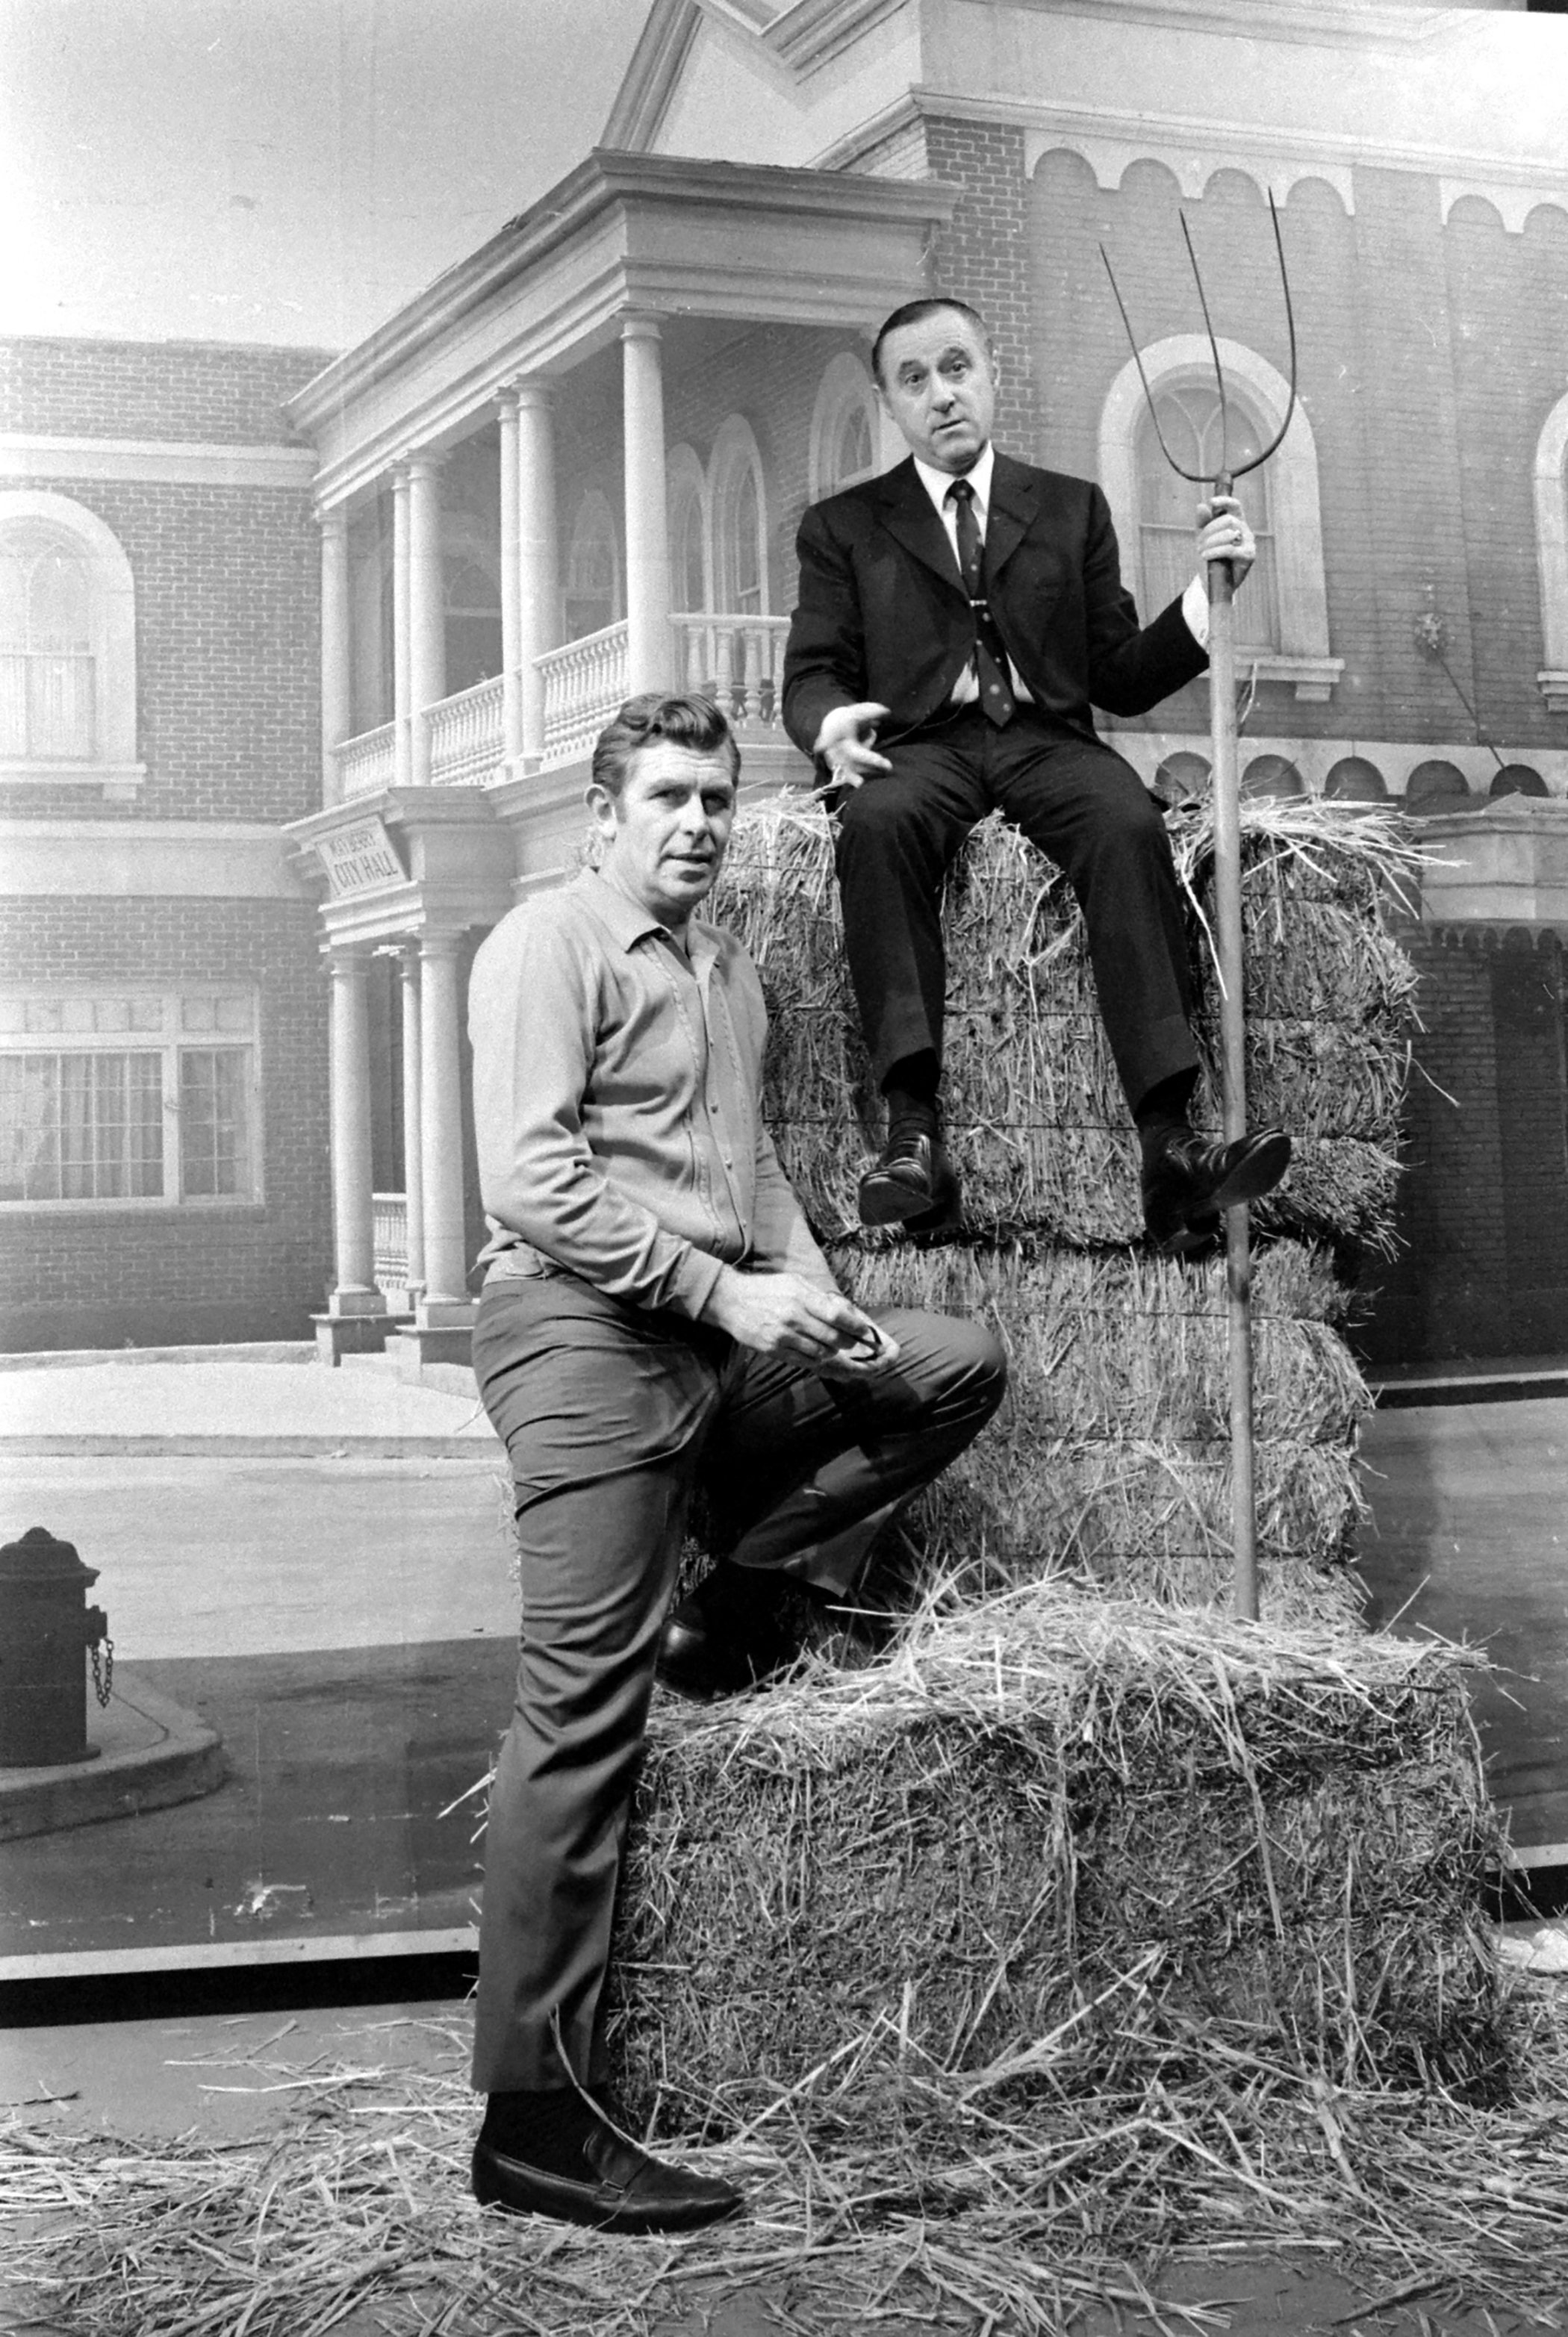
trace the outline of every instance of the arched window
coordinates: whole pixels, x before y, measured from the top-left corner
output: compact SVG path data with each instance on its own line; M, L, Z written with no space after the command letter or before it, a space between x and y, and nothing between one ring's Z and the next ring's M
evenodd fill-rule
M709 559L706 476L695 451L687 445L672 450L668 462L668 523L671 568L671 601L672 612L701 612L710 606Z
M122 792L143 776L135 753L136 713L134 591L129 562L115 536L95 514L62 494L21 492L0 494L0 776L30 780L101 781Z
M1153 418L1145 411L1139 430L1137 466L1141 610L1150 619L1185 590L1194 572L1193 540L1195 490L1172 469L1161 450ZM1266 468L1242 476L1236 491L1258 543L1258 560L1236 604L1238 638L1242 648L1279 649L1276 548L1269 505ZM1156 391L1155 405L1161 432L1177 462L1189 471L1210 475L1221 462L1221 407L1213 385L1185 382ZM1257 454L1267 441L1237 399L1228 395L1225 458L1238 467Z
M808 491L813 502L876 474L886 466L882 417L869 370L856 354L846 350L835 357L826 368L817 396L810 431Z
M621 615L621 574L619 549L611 506L601 490L589 490L579 504L569 544L564 589L564 631L569 640L606 629Z
M1308 416L1298 405L1283 442L1264 470L1243 480L1239 493L1259 539L1259 564L1237 601L1238 626L1248 664L1261 680L1292 683L1298 699L1320 702L1329 699L1344 661L1330 655L1316 445ZM1130 359L1112 384L1100 420L1100 477L1117 528L1125 576L1150 619L1190 582L1195 569L1193 525L1198 490L1171 473L1159 451L1136 363ZM1189 468L1211 470L1219 464L1219 403L1207 337L1183 334L1156 343L1144 353L1144 367L1171 450ZM1288 412L1289 386L1274 367L1243 344L1220 340L1230 416L1230 461L1239 463L1273 435Z
M730 416L718 434L710 469L714 541L713 585L716 608L724 614L766 614L768 607L765 512L760 456L751 427L740 416Z
M1566 394L1553 406L1537 443L1534 482L1544 664L1536 680L1547 706L1553 712L1568 713L1568 397Z

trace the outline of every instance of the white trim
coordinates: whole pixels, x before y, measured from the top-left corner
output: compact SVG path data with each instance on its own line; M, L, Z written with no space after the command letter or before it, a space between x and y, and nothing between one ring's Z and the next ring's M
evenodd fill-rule
M1487 202L1497 213L1500 224L1510 233L1521 233L1536 210L1568 212L1568 202L1561 194L1547 196L1532 181L1500 181L1444 176L1439 181L1442 217L1446 226L1457 202L1473 198Z
M1536 679L1549 709L1554 712L1568 711L1568 396L1565 393L1550 410L1538 439L1534 464L1534 499L1544 667Z
M311 897L291 865L289 846L279 828L260 824L176 821L114 822L64 818L23 818L6 821L4 830L5 893L7 897L234 898L302 901Z
M477 1945L477 1928L472 1925L409 1931L247 1939L219 1942L191 1939L166 1946L129 1949L41 1951L0 1957L0 1980L45 1979L343 1961L361 1961L375 1957L473 1952Z
M1340 760L1354 758L1373 763L1382 775L1395 807L1401 801L1410 775L1422 762L1442 760L1459 768L1474 797L1484 799L1499 762L1526 764L1540 773L1553 799L1568 799L1568 748L1498 744L1496 749L1477 742L1254 734L1244 729L1239 742L1240 769L1260 756L1276 755L1296 766L1309 794L1322 795L1329 770ZM1129 729L1102 719L1099 727L1109 744L1136 768L1146 784L1152 781L1161 763L1176 753L1194 754L1211 764L1211 744L1209 733Z
M64 478L93 481L277 488L308 491L316 474L318 457L313 448L0 434L0 479Z
M1076 106L1019 97L981 97L935 83L917 84L849 136L837 140L813 158L815 168L829 171L851 170L858 155L913 122L935 117L1022 130L1025 175L1031 175L1042 155L1054 146L1066 146L1090 163L1101 186L1113 192L1130 161L1154 160L1170 168L1191 200L1198 198L1217 169L1243 170L1262 191L1272 187L1279 200L1301 180L1324 179L1354 212L1354 172L1358 165L1413 171L1485 195L1504 210L1510 189L1534 190L1536 202L1565 209L1561 162L1549 157L1522 161L1481 151L1371 141L1355 133L1240 123L1232 119ZM1249 38L1260 38L1256 9L1248 19Z
M812 504L864 476L874 475L888 468L895 456L888 437L897 438L877 395L868 363L854 350L843 350L829 361L818 384L809 428L808 498ZM858 403L867 418L872 456L870 471L843 481L828 477L830 447L852 403Z
M1280 636L1277 654L1257 660L1260 679L1294 680L1298 699L1320 701L1328 696L1343 665L1330 654L1316 445L1308 416L1298 400L1284 441L1272 459L1269 476ZM1137 363L1130 358L1116 376L1102 410L1099 443L1100 476L1127 560L1138 543L1137 435L1145 403ZM1248 391L1266 430L1277 429L1288 412L1289 383L1267 359L1239 343L1221 338L1218 345L1226 376ZM1206 336L1187 333L1161 339L1143 352L1143 368L1152 390L1187 379L1212 382L1212 357Z
M760 447L750 424L740 414L730 414L717 432L708 468L710 523L712 534L709 576L715 602L725 601L727 591L722 531L726 517L726 499L735 482L749 470L753 483L758 531L759 608L749 614L770 614L769 558L769 523L765 480Z
M685 604L676 590L674 565L677 507L683 495L695 495L700 516L702 572L701 611L713 609L712 516L708 474L696 450L689 443L682 443L669 451L666 463L667 522L671 559L671 613L687 613Z

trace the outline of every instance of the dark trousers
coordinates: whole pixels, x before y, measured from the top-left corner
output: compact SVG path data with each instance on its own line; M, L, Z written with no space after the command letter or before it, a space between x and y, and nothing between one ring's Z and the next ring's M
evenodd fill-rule
M566 2085L551 2021L579 2082L601 2076L597 2021L609 1951L613 1897L661 1628L673 1587L691 1495L701 1481L714 1516L716 1552L744 1567L784 1567L834 1591L848 1591L879 1523L962 1451L1001 1400L1005 1365L992 1334L969 1321L892 1309L878 1315L901 1346L896 1369L875 1383L829 1383L796 1362L764 1358L677 1315L651 1314L565 1276L489 1284L479 1305L473 1356L486 1409L507 1448L514 1482L523 1609L516 1703L489 1800L473 2079L484 2093Z
M930 1050L940 1059L946 977L939 901L944 875L967 832L986 812L997 807L1066 874L1083 910L1101 1014L1131 1109L1158 1082L1198 1065L1191 1028L1185 935L1171 854L1160 811L1128 762L1102 745L1052 726L1026 705L1007 724L999 729L972 708L886 747L893 771L846 792L838 802L838 865L848 963L863 1032L879 1084L902 1059Z

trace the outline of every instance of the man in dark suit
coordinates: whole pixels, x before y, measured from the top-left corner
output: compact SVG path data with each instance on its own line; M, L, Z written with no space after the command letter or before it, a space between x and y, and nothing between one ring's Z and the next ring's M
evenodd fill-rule
M908 462L808 509L799 534L799 594L786 653L782 718L792 738L824 767L837 787L838 859L850 975L873 1067L889 1110L887 1145L859 1185L863 1222L933 1227L956 1217L958 1185L941 1139L939 1100L945 978L939 892L946 869L973 824L997 807L1067 873L1083 912L1102 1021L1142 1143L1143 1209L1151 1236L1167 1252L1198 1247L1217 1230L1221 1210L1269 1190L1289 1165L1289 1139L1268 1129L1223 1145L1199 1137L1187 1118L1199 1061L1191 1028L1185 939L1172 859L1160 811L1131 766L1095 737L1092 706L1126 716L1144 711L1206 669L1207 599L1201 565L1187 592L1143 628L1121 579L1115 537L1103 494L1092 483L1021 464L991 446L997 370L984 321L963 301L941 297L907 303L885 322L872 353L879 397L911 451ZM1227 558L1239 583L1254 559L1253 538L1233 496L1200 506L1196 559Z

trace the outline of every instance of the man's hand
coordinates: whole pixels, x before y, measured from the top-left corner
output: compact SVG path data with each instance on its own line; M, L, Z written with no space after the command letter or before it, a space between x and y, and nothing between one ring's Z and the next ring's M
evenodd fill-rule
M1199 554L1205 574L1208 562L1219 560L1226 561L1230 567L1232 591L1240 586L1256 561L1256 541L1236 497L1215 495L1211 500L1200 504L1197 513Z
M897 1345L851 1301L789 1273L748 1274L725 1266L700 1317L726 1332L740 1345L764 1354L789 1354L806 1362L825 1376L845 1380L877 1378L897 1359Z
M836 783L856 788L867 779L891 771L891 763L875 750L876 728L887 717L890 709L877 702L861 702L834 709L824 718L814 744L813 752L828 761Z

